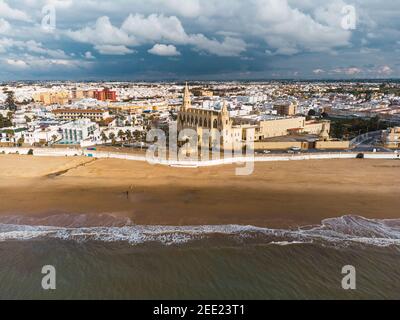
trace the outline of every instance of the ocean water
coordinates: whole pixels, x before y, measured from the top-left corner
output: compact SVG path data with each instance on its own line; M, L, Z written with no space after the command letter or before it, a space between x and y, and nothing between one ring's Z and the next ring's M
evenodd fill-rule
M42 219L11 217L3 217L0 221L0 299L400 299L400 220L373 220L352 216L324 220L320 225L284 230L232 225L218 226L171 227L153 226L135 226L131 221L103 215L93 222L87 215L74 216L64 215ZM53 265L56 269L56 290L44 291L41 286L42 277L41 270L44 265ZM348 291L342 289L342 268L347 265L355 266L357 273L357 289Z

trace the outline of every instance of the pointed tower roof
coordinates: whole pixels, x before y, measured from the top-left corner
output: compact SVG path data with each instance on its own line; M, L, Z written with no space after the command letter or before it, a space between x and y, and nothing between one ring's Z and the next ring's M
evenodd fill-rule
M188 83L186 81L185 84L185 92L184 90L185 95L189 95L190 92L189 91Z
M226 100L223 100L223 104L221 110L221 112L226 114L227 112L228 114L228 108Z
M183 102L183 108L187 108L186 109L191 107L191 101L189 88L187 82L186 82L184 91Z

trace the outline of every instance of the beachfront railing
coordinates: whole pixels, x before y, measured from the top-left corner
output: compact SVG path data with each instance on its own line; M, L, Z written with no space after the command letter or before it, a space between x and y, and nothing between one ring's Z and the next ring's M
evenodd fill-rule
M90 151L78 149L73 149L67 148L63 149L43 148L28 148L6 147L0 147L0 153L7 154L15 154L28 155L30 150L33 151L33 156L50 157L68 157L83 156L97 158L104 158L119 159L133 161L149 162L153 164L157 164L180 167L200 167L224 165L252 162L268 162L291 161L313 160L334 159L356 159L361 153L353 152L333 152L305 154L288 154L253 156L245 156L207 160L161 160L157 158L150 158L143 155L136 155L112 152L98 151ZM400 154L396 153L363 153L364 159L400 159Z
M365 141L373 138L375 139L380 138L383 132L384 131L380 130L378 131L370 132L363 134L359 136L350 141L350 147L355 147L361 144Z

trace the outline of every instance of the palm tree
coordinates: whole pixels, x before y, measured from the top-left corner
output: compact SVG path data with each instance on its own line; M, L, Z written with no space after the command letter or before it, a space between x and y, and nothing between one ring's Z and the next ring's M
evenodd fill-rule
M122 141L125 135L125 133L121 130L119 130L118 135L119 139Z
M105 143L103 144L107 143L108 139L108 138L104 131L102 132L101 133L101 140Z
M129 143L132 139L132 134L130 130L126 130L125 134L128 141Z
M22 137L18 139L17 144L18 147L21 147L25 141L23 135Z
M15 138L15 132L13 130L9 130L7 135L8 135L10 143L11 142L13 142L14 146L15 146L15 141L14 136Z
M110 133L109 135L109 139L111 140L112 145L115 145L116 143L115 137L116 137L114 133Z
M137 130L135 130L133 134L133 136L135 140L136 141L137 141L141 140L142 134L141 136L141 132Z

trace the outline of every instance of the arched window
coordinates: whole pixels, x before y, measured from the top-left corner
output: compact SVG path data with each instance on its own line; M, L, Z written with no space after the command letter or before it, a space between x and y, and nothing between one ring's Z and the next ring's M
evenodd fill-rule
M218 121L215 119L213 123L213 128L216 129L218 128Z

